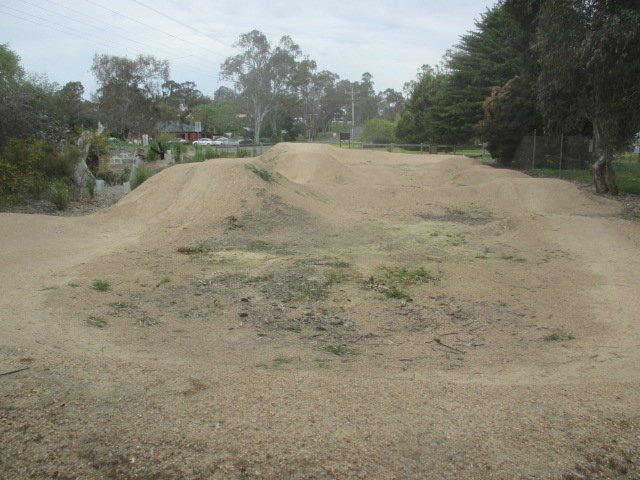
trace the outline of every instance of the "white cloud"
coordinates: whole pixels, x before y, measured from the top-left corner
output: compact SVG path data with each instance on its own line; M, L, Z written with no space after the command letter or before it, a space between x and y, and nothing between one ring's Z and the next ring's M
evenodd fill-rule
M399 0L395 2L372 0L305 2L287 0L228 2L205 0L184 0L180 2L164 0L15 0L9 3L0 0L0 42L5 43L22 58L22 65L28 72L47 75L50 80L62 84L72 81L81 81L89 93L95 90L95 83L89 71L94 53L134 57L140 53L171 61L172 78L177 82L194 81L205 94L210 95L218 88L219 67L225 58L237 52L230 47L241 35L255 29L262 31L274 45L284 35L289 35L318 65L319 69L332 71L344 79L359 81L363 72L372 73L376 91L391 88L401 90L404 83L413 79L422 63L437 64L446 50L458 42L459 36L474 28L474 23L494 2L490 0L459 0L439 1Z

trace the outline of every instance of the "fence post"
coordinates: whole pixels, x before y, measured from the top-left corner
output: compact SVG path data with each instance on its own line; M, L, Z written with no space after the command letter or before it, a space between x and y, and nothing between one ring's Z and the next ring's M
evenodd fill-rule
M562 132L561 136L560 149L560 154L559 169L560 173L562 171L563 153L564 134ZM561 176L561 173L558 175Z
M536 145L537 129L534 129L533 143L532 166L532 170L536 169L535 168L535 161L536 149Z

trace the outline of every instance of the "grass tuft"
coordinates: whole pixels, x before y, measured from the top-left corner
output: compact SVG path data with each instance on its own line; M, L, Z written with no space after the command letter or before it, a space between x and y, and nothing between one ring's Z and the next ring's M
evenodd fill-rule
M272 244L268 242L260 240L254 240L246 247L250 251L268 251L275 250L275 246Z
M101 292L105 292L109 290L110 286L109 282L101 280L95 280L92 284L93 289Z
M262 169L260 169L254 165L252 164L247 164L246 167L249 170L260 177L263 180L269 183L277 183L275 179L271 173L266 170Z
M86 322L88 326L90 326L98 328L103 328L107 325L107 321L100 317L91 315L87 318Z
M186 255L205 254L211 252L211 247L205 243L200 243L194 246L184 247L180 247L175 250L178 252ZM162 282L165 283L167 282Z
M355 349L351 349L347 347L347 346L343 344L339 345L334 345L330 344L320 348L320 350L338 356L346 356L351 355L353 356L362 354L362 351Z
M571 340L575 338L572 334L560 331L558 331L544 337L544 340L549 342L556 341L566 341Z

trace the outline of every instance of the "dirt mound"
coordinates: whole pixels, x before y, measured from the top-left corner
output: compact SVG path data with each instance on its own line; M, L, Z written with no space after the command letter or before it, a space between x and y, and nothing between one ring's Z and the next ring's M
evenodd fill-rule
M112 206L94 215L68 218L0 213L0 365L0 439L0 477L10 479L41 478L295 478L560 479L567 473L586 480L640 477L640 395L637 302L639 223L621 218L618 204L561 181L531 178L513 171L494 169L464 157L345 150L325 145L280 144L260 158L224 159L174 166L159 173Z

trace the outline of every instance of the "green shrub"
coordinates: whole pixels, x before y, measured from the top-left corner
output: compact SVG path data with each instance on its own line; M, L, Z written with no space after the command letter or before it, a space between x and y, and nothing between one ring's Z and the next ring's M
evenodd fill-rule
M108 281L99 280L95 280L92 284L92 288L95 290L102 292L106 292L110 289L110 285Z
M68 207L71 200L71 187L68 178L64 177L51 180L49 193L50 199L59 210L66 210Z
M154 174L153 170L141 164L134 172L133 178L131 181L131 188L134 189L138 187Z
M148 148L146 152L146 154L145 161L150 162L152 162L158 159L160 157L150 148Z
M90 179L86 186L87 192L90 198L93 199L95 196L96 182L94 179Z
M176 144L171 144L171 148L170 146L172 157L175 163L180 163L182 159L183 147L183 145L179 143L174 143Z

